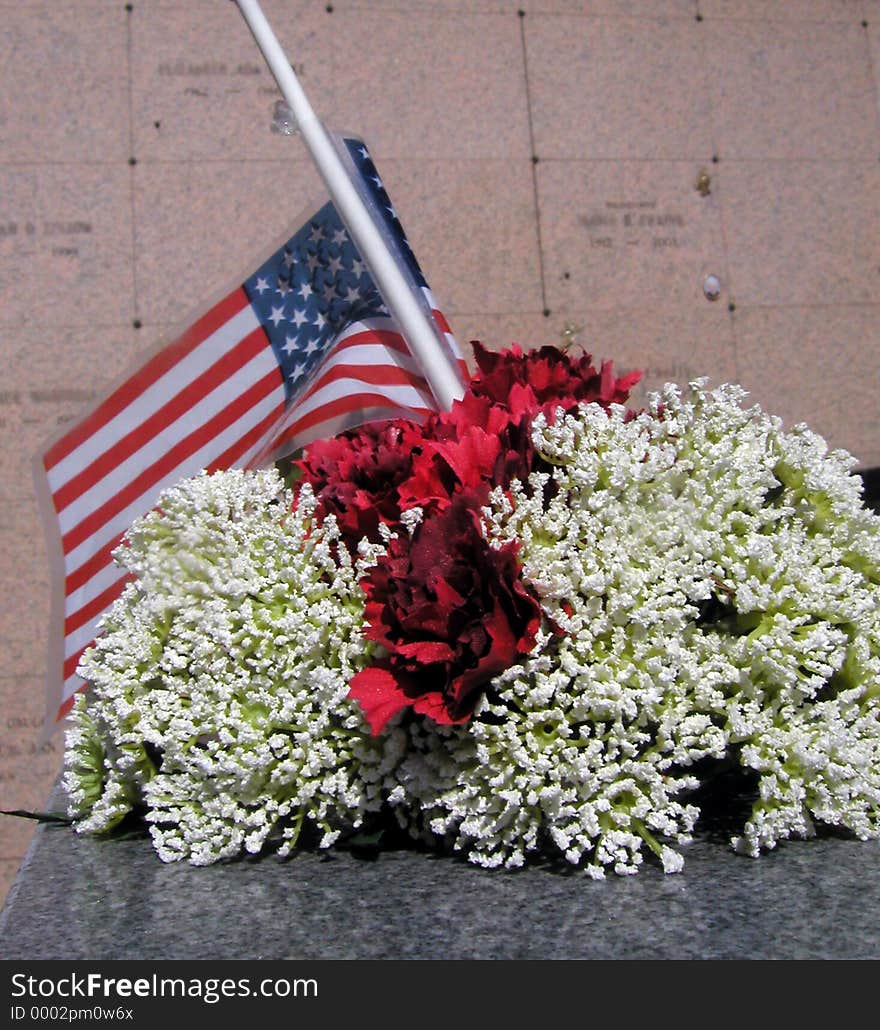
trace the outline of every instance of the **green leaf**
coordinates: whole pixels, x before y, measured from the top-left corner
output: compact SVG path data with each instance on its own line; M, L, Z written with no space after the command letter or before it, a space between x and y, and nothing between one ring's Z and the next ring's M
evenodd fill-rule
M74 820L62 812L32 812L20 809L15 810L0 810L0 815L5 815L29 819L42 823L58 823L66 825L71 825Z

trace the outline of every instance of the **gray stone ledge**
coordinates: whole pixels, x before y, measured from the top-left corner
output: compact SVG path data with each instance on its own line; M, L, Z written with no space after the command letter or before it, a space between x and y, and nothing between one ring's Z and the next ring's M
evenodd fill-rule
M146 836L103 840L79 836L64 825L40 826L0 916L0 954L6 959L32 960L189 959L880 959L880 843L831 838L789 842L757 860L735 856L719 835L704 836L686 847L684 872L667 876L648 863L637 876L594 882L582 873L537 866L514 872L483 870L454 857L391 849L368 861L346 852L301 853L286 862L269 857L198 868L160 863Z

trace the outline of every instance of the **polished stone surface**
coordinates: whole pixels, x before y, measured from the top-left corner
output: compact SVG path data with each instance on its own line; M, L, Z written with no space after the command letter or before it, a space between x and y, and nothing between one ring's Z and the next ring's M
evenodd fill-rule
M733 313L737 338L737 380L756 396L776 396L772 410L790 425L805 418L812 429L854 455L859 455L859 438L866 433L880 438L880 408L877 379L863 374L847 356L844 340L853 329L860 327L864 348L880 354L880 304L865 304L845 308L830 307L821 321L816 319L814 309L800 306L742 308ZM807 417L785 387L795 375L802 385L803 397L810 397L811 411ZM843 399L859 416L862 428L839 424L838 415Z
M704 297L703 284L706 274L717 274L723 285L721 308L728 299L729 289L719 198L714 191L704 198L694 187L702 165L697 161L662 161L596 161L541 162L537 167L537 186L542 215L542 243L548 308L578 311L583 317L613 308L635 311L641 308L667 312L671 318L680 313L707 313L712 306Z
M819 329L829 320L829 306L877 303L880 298L880 239L876 230L880 216L880 162L767 162L720 162L716 178L722 201L732 300L740 307L812 305L814 322ZM870 352L854 328L846 333L843 357L876 383L880 382L879 367L866 368L862 363ZM796 402L806 420L810 414L803 382L796 373L785 390ZM869 435L864 433L861 449L870 464L880 464L880 458ZM854 415L843 396L837 397L838 425ZM758 398L772 412L776 397L768 392Z
M876 134L874 127L874 82L870 65L865 60L867 45L865 30L856 18L824 25L820 33L808 19L775 22L770 33L763 21L706 20L702 27L709 66L726 69L724 75L711 77L713 135L722 159L769 160L869 160L875 156ZM792 117L794 111L809 112L809 117Z
M128 157L128 71L120 56L126 52L126 26L119 3L90 4L84 14L85 4L61 3L50 5L34 2L28 10L20 3L0 3L3 30L0 34L0 77L3 98L0 108L0 163L34 161L93 161L95 157L120 162ZM2 190L3 206L8 213L6 191Z
M62 160L57 163L0 163L0 333L4 356L21 343L21 332L37 327L47 342L72 330L123 324L129 317L132 282L132 236L130 170L125 164ZM31 352L29 382L36 384L42 351Z
M79 837L65 826L40 827L0 917L0 953L7 959L568 959L880 959L880 843L834 839L788 842L757 861L733 855L719 831L687 846L684 872L665 876L656 865L645 865L639 875L594 882L580 872L539 867L513 872L483 870L456 858L393 849L368 860L347 852L303 853L285 863L269 857L201 868L161 864L145 837L101 841Z
M713 152L709 85L711 69L704 57L701 25L693 19L586 18L567 14L554 17L526 16L526 52L536 154L543 159L708 159Z

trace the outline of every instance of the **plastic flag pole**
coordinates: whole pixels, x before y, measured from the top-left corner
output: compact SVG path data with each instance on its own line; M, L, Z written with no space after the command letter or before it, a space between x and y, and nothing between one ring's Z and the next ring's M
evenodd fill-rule
M440 334L439 328L414 296L399 266L383 240L380 230L350 179L328 133L314 111L275 34L256 0L235 0L278 85L335 206L371 272L383 301L399 324L412 354L418 362L436 400L442 408L449 409L454 401L463 396L464 387L454 358Z

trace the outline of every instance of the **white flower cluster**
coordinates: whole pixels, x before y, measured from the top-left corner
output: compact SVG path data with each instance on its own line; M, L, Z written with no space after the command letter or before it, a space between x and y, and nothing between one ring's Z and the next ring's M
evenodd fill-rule
M275 472L230 472L196 476L162 495L157 509L134 525L115 558L134 577L106 617L101 637L86 653L78 670L91 686L77 699L67 742L65 782L71 811L83 831L102 832L117 824L132 808L144 812L158 854L166 861L184 858L197 865L274 844L285 854L308 823L320 830L322 846L333 842L341 827L357 826L365 814L383 806L386 780L404 742L402 732L392 730L380 741L373 741L358 706L347 698L349 680L368 660L370 646L363 636L363 597L358 582L382 549L363 545L360 559L352 563L331 517L318 525L312 492L304 486L292 511L292 496Z
M699 812L687 799L711 759L732 759L758 775L758 798L735 848L753 856L787 837L813 835L816 822L846 828L862 839L880 835L880 519L863 507L850 455L832 451L803 425L784 433L778 420L742 406L743 391L730 386L708 393L697 381L688 400L671 385L638 417L585 404L576 415L535 421L532 439L550 470L494 496L484 515L493 542L518 541L525 579L540 597L549 628L527 660L495 679L478 715L468 725L438 732L413 724L409 754L398 773L402 786L391 798L414 833L443 834L481 866L520 866L528 852L556 850L594 875L635 873L645 844L670 872L683 865L675 844L688 841Z
M292 496L275 472L202 474L164 493L155 511L135 524L116 558L133 576L79 667L90 688L76 703L67 745L65 783L80 830L103 832L134 810L145 817L161 858L202 864L272 846L287 853L308 825L326 846L371 814L393 810L401 826L435 844L441 837L481 866L520 866L530 853L560 855L595 876L636 873L647 847L669 873L677 870L700 813L693 794L712 765L735 762L757 782L757 798L734 847L754 857L787 837L813 835L817 825L841 826L860 838L880 837L880 519L863 507L852 459L801 426L787 432L731 386L709 391L698 381L686 396L670 385L638 416L590 405L532 425L542 471L493 494L483 513L485 533L494 547L516 541L525 582L540 600L545 620L532 654L494 679L469 723L444 727L414 716L397 717L375 738L348 693L351 677L371 660L360 580L384 549L362 541L359 558L351 560L331 516L321 521L308 485ZM416 509L403 522L411 535L424 514Z

